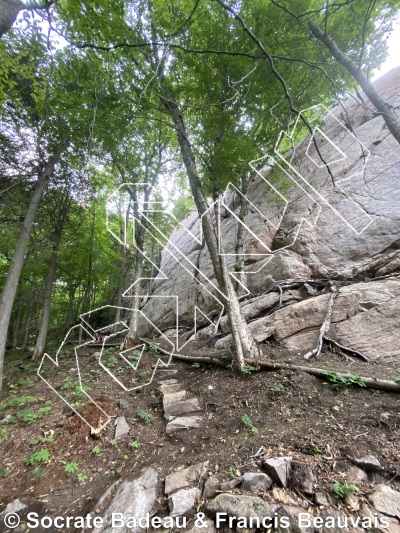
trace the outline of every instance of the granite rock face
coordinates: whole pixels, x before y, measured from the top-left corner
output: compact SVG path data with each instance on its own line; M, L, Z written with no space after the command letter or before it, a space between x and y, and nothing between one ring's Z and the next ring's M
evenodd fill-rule
M326 166L321 162L311 138L296 141L294 152L284 157L277 150L255 176L249 187L250 210L245 220L244 243L246 282L251 298L241 303L243 311L258 341L270 337L287 348L306 351L314 347L330 295L314 295L312 287L285 292L279 309L267 317L258 318L279 303L279 293L266 293L276 282L284 280L331 279L344 280L350 284L340 288L334 308L329 337L372 358L379 356L398 361L400 356L400 331L397 311L400 303L400 278L375 279L400 271L400 147L386 127L382 118L359 104L353 96L339 108L334 108L314 135ZM158 297L148 299L142 310L161 331L175 326L177 314L180 326L189 329L193 326L195 306L205 314L218 309L218 293L209 254L201 238L201 226L197 215L193 214L183 222L184 228L175 231L162 255L161 272L152 284L151 294ZM228 265L235 264L234 248L238 226L239 196L232 189L224 194L221 232ZM377 89L396 108L400 108L400 66L376 82ZM142 320L142 334L150 333L148 322ZM221 323L222 331L227 331L227 322L224 318ZM220 340L220 345L230 344L227 338ZM175 299L170 296L179 296L178 308Z

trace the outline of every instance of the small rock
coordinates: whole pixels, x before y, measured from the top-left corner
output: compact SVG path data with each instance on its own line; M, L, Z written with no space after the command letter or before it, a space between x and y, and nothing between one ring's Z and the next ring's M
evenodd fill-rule
M373 456L368 455L358 459L353 459L356 464L356 465L366 470L376 471L380 471L381 470L381 466L378 460Z
M101 355L101 351L95 351L97 352L93 352L92 356L96 359L98 359L96 360L100 359Z
M207 503L206 508L206 512L214 516L218 513L224 513L230 516L243 517L247 519L254 518L258 518L261 520L265 517L273 517L279 506L265 502L263 499L257 496L240 495L225 493L223 493Z
M287 492L283 489L278 487L273 487L272 492L273 499L283 504L284 504L291 506L298 506L300 502L291 496L291 494Z
M163 385L175 384L179 382L175 379L163 379L158 381L158 384Z
M166 434L171 435L179 431L187 429L198 429L201 425L201 417L177 417L172 420L167 424L166 429Z
M182 389L182 385L179 383L172 383L168 384L164 384L160 386L160 390L162 394L171 394L179 391Z
M237 486L241 484L242 480L242 477L239 477L235 478L226 482L221 483L220 490L225 491L230 491L237 487Z
M181 390L173 393L167 394L164 395L163 400L163 406L164 410L170 405L179 401L185 398L186 396L186 392L185 390Z
M362 485L367 482L368 482L368 477L365 471L360 468L356 466L351 466L347 471L346 476L348 483L357 485L358 486Z
M173 517L184 515L193 512L196 505L201 495L200 489L196 488L192 488L188 489L182 489L174 493L168 497L168 502L170 510L170 515Z
M119 399L118 402L118 407L122 409L127 409L129 406L129 402L127 400L123 399Z
M112 528L112 518L114 513L122 513L123 516L140 518L151 512L156 501L156 492L158 481L158 474L152 467L143 468L139 473L130 476L120 485L116 493L109 506L103 515L103 526L93 529L93 533L109 533L116 532L116 528ZM141 533L145 531L145 528L137 527L130 530L133 533Z
M10 513L17 513L27 507L27 505L22 502L18 499L15 499L14 501L8 504L0 515L0 518L3 522L3 517Z
M400 492L394 490L390 487L386 485L380 485L373 493L368 496L369 501L377 511L393 517L400 518Z
M283 457L279 458L274 458L268 459L263 463L262 468L276 481L281 484L284 488L288 488L290 473L291 469L292 457Z
M211 499L216 495L218 490L220 490L220 483L218 479L214 477L209 477L205 482L203 495L205 499Z
M292 462L292 480L294 485L298 487L301 492L307 495L311 495L314 494L317 483L317 479L307 465L297 462Z
M356 495L352 494L352 495L347 495L344 501L347 507L353 511L357 511L356 512L360 510L360 503L359 499Z
M115 423L116 428L115 429L115 439L117 440L126 434L130 432L130 428L124 416L121 416L116 418Z
M181 470L172 473L165 478L165 493L168 495L182 489L194 486L199 487L205 478L207 471L209 461L199 463L195 464Z
M243 475L242 490L245 491L253 492L258 490L262 491L266 491L270 489L273 484L271 477L266 474L257 472L256 473L248 472Z
M278 525L278 527L273 530L279 533L314 533L314 527L302 527L299 515L302 514L304 515L305 511L302 507L292 506L287 505L278 510L278 516L281 518L285 517L289 519L290 524L289 528L285 527L287 522L285 521L282 526ZM310 516L307 517L312 523L313 517L310 513L306 513Z
M165 409L165 414L172 416L181 416L188 413L201 411L198 398L193 398L191 399L177 402L167 406Z
M322 491L320 492L316 492L315 495L315 501L317 505L325 507L329 507L335 504L335 502L331 495L326 491Z

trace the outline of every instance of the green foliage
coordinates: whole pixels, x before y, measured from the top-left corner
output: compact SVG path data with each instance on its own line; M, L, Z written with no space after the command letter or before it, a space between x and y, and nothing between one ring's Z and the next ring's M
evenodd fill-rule
M50 452L45 448L40 449L42 450L32 453L29 457L25 462L27 466L36 466L43 463L47 464L49 462L50 458Z
M328 370L324 370L323 374L326 376L327 382L324 383L329 383L334 390L338 390L341 385L348 386L355 385L365 389L366 386L362 379L359 375L349 372L348 372L346 376L338 375L336 372Z
M150 352L152 352L154 354L158 354L158 347L157 343L151 342L149 344L149 348Z
M44 407L37 409L39 410L35 412L30 408L26 408L16 413L17 419L22 421L28 424L30 424L37 420L42 418L52 410L52 409L49 405L48 407Z
M4 441L8 439L9 435L7 429L3 428L0 428L0 444L4 442Z
M251 375L256 369L255 367L249 364L245 364L243 370L244 373L248 375Z
M10 468L6 467L2 470L0 470L0 478L4 478L8 477L8 476L10 472Z
M201 364L199 362L195 362L191 365L192 367L197 369L201 367Z
M344 499L352 495L356 492L358 491L358 487L352 484L347 484L347 482L341 483L339 481L335 480L333 483L333 489L335 494L337 498L342 499Z
M395 382L399 384L400 384L400 376L396 376L394 379Z
M244 414L241 418L242 421L245 426L251 429L252 433L258 434L258 428L255 426L254 426L252 421L250 417L246 414Z
M138 441L134 440L129 443L129 447L133 448L135 451L139 449L142 445L143 444Z
M67 474L70 475L74 474L79 468L79 465L74 461L71 462L61 461L64 465L64 469Z
M236 470L235 466L231 465L230 467L229 465L228 471L229 475L233 480L236 476Z
M36 403L39 401L36 397L32 396L26 396L20 398L16 397L10 399L5 403L0 404L0 411L3 410L14 407L19 407L25 405L25 404Z
M276 393L280 393L284 391L284 385L280 383L271 387L271 391Z
M137 414L139 418L145 422L146 424L150 424L154 421L154 417L150 414L143 410L139 410Z
M101 449L99 445L96 445L96 446L92 448L91 453L96 456L100 454L101 450Z
M81 472L80 471L77 475L78 482L82 484L86 482L88 478L88 476Z

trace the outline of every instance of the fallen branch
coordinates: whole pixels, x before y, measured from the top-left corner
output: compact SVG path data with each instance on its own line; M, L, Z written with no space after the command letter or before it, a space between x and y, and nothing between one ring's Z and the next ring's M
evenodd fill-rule
M304 357L305 360L310 360L314 356L318 356L321 352L322 347L324 338L327 332L329 331L331 323L332 313L335 298L336 298L338 291L335 283L331 283L331 289L332 293L329 301L326 315L324 320L320 329L319 337L317 347L310 351L305 354Z
M250 359L245 359L245 363L252 365L257 370L263 369L270 370L288 370L305 372L321 379L327 379L326 370L314 367L310 367L285 363L273 362ZM226 351L221 350L221 357L197 355L191 356L180 354L172 354L174 359L182 360L190 363L197 362L207 364L212 364L228 368L233 357L227 355ZM368 388L386 391L400 393L400 383L396 383L395 381L364 377L360 376L360 381ZM343 373L330 370L330 372L334 372L338 377L349 378L348 374ZM169 356L171 353L157 346L158 350L162 353ZM145 339L141 338L139 339L147 345L151 343Z

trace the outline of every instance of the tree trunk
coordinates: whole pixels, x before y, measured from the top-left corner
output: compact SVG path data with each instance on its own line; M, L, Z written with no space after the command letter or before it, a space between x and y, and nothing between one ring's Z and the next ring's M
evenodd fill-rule
M343 65L350 74L358 83L371 102L382 116L389 130L400 145L400 122L395 112L394 108L383 99L361 69L348 57L339 49L335 41L321 30L311 19L308 19L308 26L313 35L323 43L328 48L332 55L339 63Z
M0 38L11 28L15 21L18 15L19 11L23 8L22 3L18 0L0 0Z
M248 212L248 203L246 200L246 196L248 191L249 179L249 173L245 173L241 179L241 195L239 195L240 207L239 216L238 214L239 221L237 230L235 252L236 256L235 267L236 276L238 280L236 283L236 291L239 297L244 294L244 290L240 283L244 286L246 286L245 262L244 257L244 228L243 224Z
M42 318L34 352L32 356L32 361L43 355L47 338L51 307L51 298L52 294L57 262L58 253L61 241L63 229L67 215L70 202L68 195L64 200L64 204L55 230L52 254L51 255L48 272L46 277L44 291L44 297Z
M210 255L214 271L220 291L226 296L224 302L234 340L235 356L235 366L237 370L242 371L244 366L244 357L253 358L259 356L259 350L243 317L230 275L226 267L224 257L219 254L217 236L213 224L198 172L194 155L191 145L187 137L184 121L177 103L172 92L164 87L162 99L163 104L171 116L177 132L178 141L188 177L190 186L199 215L202 219L202 224L204 236Z
M21 232L16 244L12 260L9 268L8 273L0 299L0 390L2 390L4 357L11 314L21 273L23 266L32 228L40 201L51 176L63 150L66 144L62 144L55 154L50 157L39 176L34 189L23 223Z

